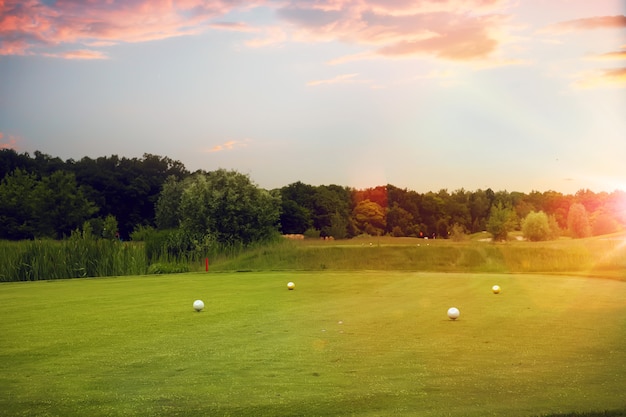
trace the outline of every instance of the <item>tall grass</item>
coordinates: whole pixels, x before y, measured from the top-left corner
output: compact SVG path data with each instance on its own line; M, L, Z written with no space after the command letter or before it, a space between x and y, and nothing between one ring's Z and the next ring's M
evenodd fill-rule
M281 239L250 246L203 243L186 245L182 239L172 241L172 235L164 234L160 237L144 242L127 242L74 238L63 241L40 241L0 242L2 257L0 264L0 281L30 281L82 277L192 272L204 271L205 259L209 259L210 271L340 270L382 270L492 273L560 273L593 275L626 280L626 235L575 240L567 239L549 242L511 242L499 244L477 241L454 242L450 240L426 240L406 238L387 238L355 239L343 241L326 241L314 239L301 241Z
M31 281L70 278L146 274L148 266L143 246L128 242L100 239L69 239L61 241L40 240L13 242L0 241L0 250L3 254L0 266L0 281Z

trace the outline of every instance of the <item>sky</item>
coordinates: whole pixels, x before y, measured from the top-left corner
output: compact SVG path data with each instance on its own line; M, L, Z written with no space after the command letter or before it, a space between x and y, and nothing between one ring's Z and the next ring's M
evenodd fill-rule
M275 189L300 181L314 186L335 184L361 189L389 184L419 192L446 190L555 191L570 194L585 188L596 192L626 190L626 0L210 0L0 0L0 147L33 154L36 150L64 160L115 155L132 158L148 153L181 161L189 171L227 169L247 174L260 188Z

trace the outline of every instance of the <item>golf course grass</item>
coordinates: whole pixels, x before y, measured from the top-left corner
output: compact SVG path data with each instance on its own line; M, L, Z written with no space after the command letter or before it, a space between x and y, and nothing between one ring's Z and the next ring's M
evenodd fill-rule
M484 416L605 415L622 415L626 407L626 281L594 278L532 274L480 274L371 271L207 273L8 283L0 283L0 416ZM460 317L452 322L445 313L453 306L460 310ZM196 299L204 300L205 310L196 313L191 306ZM503 290L497 295L490 290L496 283ZM292 292L286 288L290 280L297 285Z

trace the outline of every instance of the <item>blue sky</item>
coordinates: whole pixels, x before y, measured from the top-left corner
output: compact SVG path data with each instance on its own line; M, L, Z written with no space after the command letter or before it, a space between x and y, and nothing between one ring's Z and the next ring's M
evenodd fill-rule
M626 2L614 0L513 0L403 0L231 1L221 0L147 1L5 1L0 4L0 147L31 153L37 150L64 159L116 155L137 158L148 152L181 161L189 170L227 168L248 174L255 183L268 190L299 181L312 185L331 184L362 188L388 184L421 192L443 189L574 192L587 188L597 192L626 188Z

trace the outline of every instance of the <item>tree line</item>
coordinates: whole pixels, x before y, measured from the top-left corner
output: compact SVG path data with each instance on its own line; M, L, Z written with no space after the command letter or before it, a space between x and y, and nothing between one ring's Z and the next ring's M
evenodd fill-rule
M126 240L146 229L183 231L188 234L187 242L203 239L223 243L247 244L266 238L273 233L298 234L315 237L351 238L363 234L439 238L457 237L466 234L487 231L497 238L505 238L510 230L526 230L538 240L567 233L574 237L611 233L622 229L626 223L626 191L596 192L584 189L572 195L553 191L534 191L530 193L486 190L441 190L422 193L388 184L365 189L357 189L332 184L315 186L297 182L272 190L261 190L246 174L225 170L189 172L181 162L157 155L145 154L140 158L112 156L63 160L37 151L32 155L4 148L0 153L0 238L11 240L44 238L61 239L88 225L90 234ZM542 232L537 234L537 224L541 226Z

